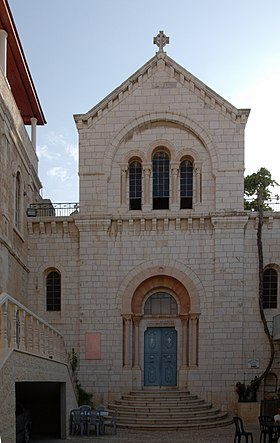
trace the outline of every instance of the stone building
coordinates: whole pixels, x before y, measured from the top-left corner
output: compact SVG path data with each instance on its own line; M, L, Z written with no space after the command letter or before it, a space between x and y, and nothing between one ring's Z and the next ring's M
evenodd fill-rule
M74 115L79 137L79 169L80 191L79 213L65 218L33 218L28 221L29 243L29 299L36 312L62 332L68 348L74 347L79 357L78 378L86 390L93 393L95 399L105 402L118 397L124 392L149 388L175 387L195 392L222 408L234 410L237 399L234 387L238 381L250 381L264 369L269 359L269 347L264 334L258 307L258 263L256 241L256 214L244 211L244 132L249 113L249 109L237 109L169 57L164 50L168 39L161 31L154 40L158 47L156 54L109 95L85 114ZM279 273L279 213L269 213L264 224L264 247L265 265L272 281ZM54 273L59 283L59 304L46 309L46 282L50 273ZM276 311L275 294L270 293L266 312L270 324Z
M8 443L14 443L16 439L16 403L21 402L28 406L33 401L33 432L49 430L62 437L67 436L68 424L68 416L65 412L77 405L62 335L58 331L37 315L29 298L28 289L30 275L27 218L26 210L31 203L43 203L40 194L41 183L38 177L38 159L36 153L36 126L43 126L46 122L23 51L12 15L7 0L0 0L0 223L0 441ZM44 424L44 415L47 409L49 420ZM30 428L26 428L26 439Z
M74 115L79 137L79 164L80 200L76 209L66 216L58 213L54 204L40 201L36 152L28 140L18 110L12 123L15 137L24 136L24 157L18 152L8 160L14 169L7 168L6 152L12 152L7 145L18 146L8 129L9 119L2 112L1 179L7 186L1 186L2 221L0 285L2 291L21 303L13 310L14 320L20 315L18 335L5 347L20 349L17 358L36 352L52 358L52 363L59 361L54 352L60 349L55 343L55 338L63 337L68 354L73 348L78 357L77 376L82 387L93 395L94 401L107 403L132 390L165 389L187 389L222 409L235 412L237 403L235 384L244 380L248 382L263 371L269 360L269 347L260 319L258 303L258 262L256 236L257 213L244 211L244 132L249 113L249 109L237 109L168 56L165 50L168 39L161 30L154 42L159 48L154 56L110 94L86 113ZM279 301L278 278L279 269L280 213L270 212L265 215L263 232L266 291L264 300L269 327L278 312ZM67 414L73 402L70 388L66 387L67 394L63 406ZM3 110L9 109L14 99L1 97ZM279 371L277 357L272 370L276 381ZM22 334L30 340L24 348L21 342ZM52 337L51 344L43 345L46 336ZM2 304L1 315L8 315ZM276 343L276 357L279 351Z

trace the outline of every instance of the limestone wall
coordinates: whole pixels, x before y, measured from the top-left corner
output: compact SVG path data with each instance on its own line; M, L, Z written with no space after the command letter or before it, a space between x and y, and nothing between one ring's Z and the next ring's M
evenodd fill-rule
M59 382L66 383L66 417L65 430L68 435L69 431L69 411L77 406L72 384L66 364L59 363L43 358L18 351L14 351L7 355L0 355L1 398L4 400L0 402L0 425L2 441L8 443L14 443L16 439L15 412L15 382Z
M61 314L53 322L59 330L63 331L69 352L72 346L79 352L79 380L84 388L93 393L96 403L117 396L122 392L143 386L143 349L140 344L140 368L137 370L123 366L123 328L124 298L132 299L131 280L140 283L147 278L149 269L158 269L158 276L172 275L183 281L191 300L190 312L199 312L198 364L184 368L178 367L180 383L210 401L224 408L233 407L237 399L234 388L237 381L249 381L262 372L269 358L269 347L263 332L258 310L257 287L258 268L256 242L256 217L245 213L220 216L184 218L144 219L120 217L116 219L106 219L77 217L74 222L79 230L79 248L73 249L69 264L69 241L63 241L63 232L41 234L35 227L29 241L34 247L33 262L37 264L30 276L36 275L43 291L43 269L47 263L50 267L52 258L56 266L60 265L68 284L63 286L62 295L64 302ZM264 227L264 250L265 264L276 263L278 259L277 249L274 245L274 237L278 235L280 220L277 212L271 219L267 218ZM101 353L91 360L86 357L86 333L99 333ZM44 292L38 291L40 315L50 318L44 310ZM253 358L260 359L259 369L248 369L248 360ZM267 315L270 324L275 310L268 310ZM53 245L53 256L49 252L49 244Z

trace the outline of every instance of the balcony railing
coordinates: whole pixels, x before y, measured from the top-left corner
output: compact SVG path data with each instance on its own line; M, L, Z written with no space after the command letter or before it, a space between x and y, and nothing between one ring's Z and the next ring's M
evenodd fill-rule
M59 217L63 217L73 215L79 213L79 203L73 202L75 203L52 203L50 200L46 199L44 201L39 203L31 204L27 210L28 217L55 217L53 216ZM268 204L272 211L280 211L280 199L274 197ZM245 200L249 202L253 199L247 199Z
M79 213L79 203L52 203L50 200L46 201L46 200L41 203L31 204L27 210L27 217L46 217L50 216L63 217L73 215Z
M273 197L272 199L265 204L266 209L265 210L265 211L269 210L276 211L274 212L280 211L280 198L278 197ZM245 198L246 202L250 203L256 199L252 198L247 198L247 197Z
M0 298L0 352L7 349L17 349L21 351L39 355L59 361L67 362L67 355L63 337L58 331L23 305L6 293L1 293Z

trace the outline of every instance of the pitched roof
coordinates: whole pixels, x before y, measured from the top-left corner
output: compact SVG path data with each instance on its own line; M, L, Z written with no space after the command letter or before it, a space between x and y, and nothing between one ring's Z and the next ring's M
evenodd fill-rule
M250 113L250 109L238 109L231 104L206 85L167 55L163 52L158 52L151 59L94 107L84 114L75 114L74 118L77 124L82 126L90 124L97 119L102 116L102 114L110 109L121 100L135 88L143 82L145 78L149 78L152 74L158 63L163 62L170 70L171 74L175 80L187 87L197 95L207 104L212 108L216 108L227 117L235 121L239 120L245 123Z
M31 124L30 118L35 117L38 125L44 125L46 122L39 100L23 51L17 30L7 0L0 0L0 29L4 29L8 33L7 48L7 78L11 88L14 97L23 119L24 124L29 125Z

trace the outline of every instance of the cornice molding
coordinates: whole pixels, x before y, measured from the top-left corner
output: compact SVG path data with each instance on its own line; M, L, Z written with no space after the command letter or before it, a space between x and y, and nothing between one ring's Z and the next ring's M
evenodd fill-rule
M75 114L74 119L78 129L88 128L97 122L106 113L118 104L151 77L156 70L169 69L170 75L176 82L186 87L201 99L207 107L217 110L227 118L231 120L245 125L251 109L238 109L224 99L214 91L164 53L157 54L118 87L113 91L94 107L85 114Z

